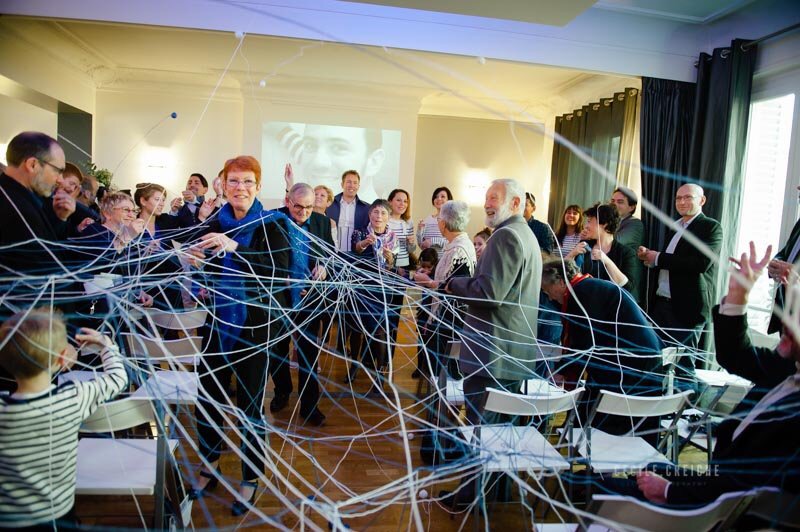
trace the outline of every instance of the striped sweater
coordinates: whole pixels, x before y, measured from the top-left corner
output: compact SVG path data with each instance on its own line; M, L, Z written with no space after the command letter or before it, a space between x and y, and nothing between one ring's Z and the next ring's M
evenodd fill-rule
M429 216L421 220L418 225L418 232L417 237L419 245L425 240L429 241L432 247L436 249L439 254L441 254L447 242L439 230L438 225L438 217L430 214Z
M0 393L0 527L11 528L25 527L60 518L74 506L77 463L78 432L83 420L90 416L101 403L115 397L127 384L127 377L118 348L113 345L102 352L104 373L99 373L96 380L52 386L43 392L19 397Z

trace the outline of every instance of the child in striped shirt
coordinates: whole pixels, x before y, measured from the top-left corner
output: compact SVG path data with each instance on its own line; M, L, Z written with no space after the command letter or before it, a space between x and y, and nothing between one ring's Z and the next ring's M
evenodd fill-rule
M74 504L77 465L78 431L83 421L95 411L99 404L116 396L127 384L127 377L119 350L109 338L92 329L83 329L74 337L78 342L100 346L104 371L93 381L52 385L53 374L74 364L77 353L68 343L65 324L59 313L48 308L38 308L17 313L0 326L0 365L16 379L17 387L13 394L0 393L0 519L0 528L27 529L34 530L75 525Z

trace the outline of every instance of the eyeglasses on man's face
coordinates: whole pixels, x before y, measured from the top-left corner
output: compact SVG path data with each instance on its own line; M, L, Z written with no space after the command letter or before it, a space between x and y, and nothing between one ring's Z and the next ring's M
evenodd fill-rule
M58 175L63 175L66 169L66 167L59 167L55 165L48 161L41 158L37 158L37 159L40 163L45 164L51 167L56 171Z
M294 210L299 211L312 211L314 207L313 203L308 205L302 205L295 202L290 199L289 202Z

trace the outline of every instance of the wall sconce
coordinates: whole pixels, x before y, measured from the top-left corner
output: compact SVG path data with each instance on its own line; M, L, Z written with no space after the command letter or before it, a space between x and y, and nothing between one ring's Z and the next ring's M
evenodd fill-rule
M485 194L491 180L489 174L486 170L476 169L468 169L464 175L463 182L463 197L467 198L467 203L472 206L481 206L484 204Z
M171 148L150 146L143 151L143 172L140 179L143 181L157 183L163 186L168 190L176 190L180 187L175 187L176 183L176 176L173 174L174 170L174 155Z

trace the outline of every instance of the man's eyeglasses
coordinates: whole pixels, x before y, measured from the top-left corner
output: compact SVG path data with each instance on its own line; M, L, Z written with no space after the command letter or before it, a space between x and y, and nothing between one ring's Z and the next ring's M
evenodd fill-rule
M227 179L225 183L227 187L237 189L241 184L247 189L251 189L255 187L257 183L254 179L236 180L238 179Z
M137 212L135 208L121 207L114 207L114 210L117 210L125 212L127 214L136 214L136 212Z
M66 167L59 167L55 165L50 162L40 158L36 158L39 162L50 166L54 169L55 169L58 175L63 175L66 169Z
M292 208L298 211L309 211L313 210L314 207L313 203L310 205L302 205L298 204L291 200L289 200L290 205L291 203Z

